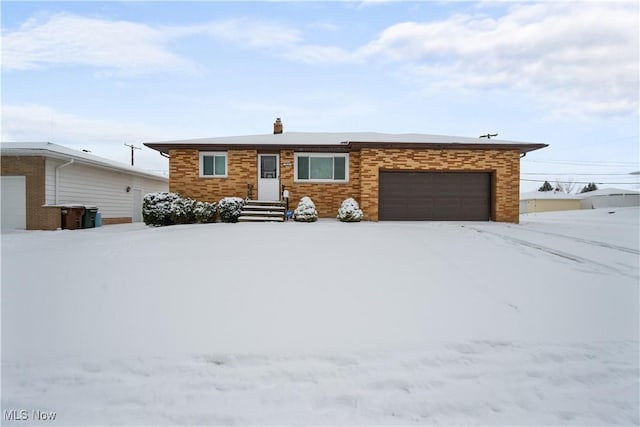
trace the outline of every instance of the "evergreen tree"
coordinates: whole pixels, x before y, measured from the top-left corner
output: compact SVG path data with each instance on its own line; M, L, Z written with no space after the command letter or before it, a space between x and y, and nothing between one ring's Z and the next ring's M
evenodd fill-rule
M596 184L592 182L585 186L584 186L580 192L580 193L584 193L592 191L598 190L598 188Z
M553 191L553 187L551 185L548 181L545 181L543 185L537 190L540 191Z

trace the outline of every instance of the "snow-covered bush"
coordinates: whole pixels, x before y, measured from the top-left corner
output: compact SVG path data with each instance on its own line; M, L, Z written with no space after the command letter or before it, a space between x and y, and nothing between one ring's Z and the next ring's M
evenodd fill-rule
M171 219L174 224L191 224L196 222L196 218L194 210L197 201L187 198L180 197L172 202L171 207Z
M293 214L294 221L305 222L313 222L317 221L318 217L318 212L313 202L309 197L305 196L300 201L298 205Z
M178 194L169 192L157 192L144 195L142 210L143 220L147 225L160 226L170 225L174 223L171 214L173 202L181 198Z
M221 221L229 223L233 222L237 222L241 211L244 204L244 199L237 197L227 197L220 200L218 204L218 210L220 217Z
M216 220L217 207L216 203L200 202L196 202L194 209L193 208L196 221L202 223L212 223Z
M357 222L361 221L363 217L363 213L358 204L353 198L348 198L342 202L341 207L339 208L337 217L340 221L345 222Z

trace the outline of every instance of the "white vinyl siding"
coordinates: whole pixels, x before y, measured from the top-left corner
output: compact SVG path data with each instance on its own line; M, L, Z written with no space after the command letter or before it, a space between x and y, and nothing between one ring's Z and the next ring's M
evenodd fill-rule
M311 182L324 183L349 182L349 157L348 153L294 153L294 170L295 182Z
M126 192L127 187L141 190L143 195L151 192L168 191L168 183L164 181L107 169L82 164L77 161L59 170L58 187L58 204L77 203L87 205L98 206L103 218L133 218L134 195L133 191ZM47 159L45 184L46 200L47 205L55 205L55 168L67 162L55 159Z
M209 178L223 178L227 177L227 152L200 152L199 157L199 176Z

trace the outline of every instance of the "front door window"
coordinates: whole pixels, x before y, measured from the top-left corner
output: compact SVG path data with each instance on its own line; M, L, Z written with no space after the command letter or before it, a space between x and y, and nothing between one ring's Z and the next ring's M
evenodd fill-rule
M266 155L261 155L261 179L273 179L277 178L277 167L276 156Z

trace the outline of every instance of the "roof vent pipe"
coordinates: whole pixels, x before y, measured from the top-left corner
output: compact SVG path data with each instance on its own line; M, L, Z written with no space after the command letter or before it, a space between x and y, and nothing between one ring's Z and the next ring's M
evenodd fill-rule
M273 133L276 134L282 134L283 132L283 126L282 122L280 118L276 118L276 120L274 123L274 129Z

